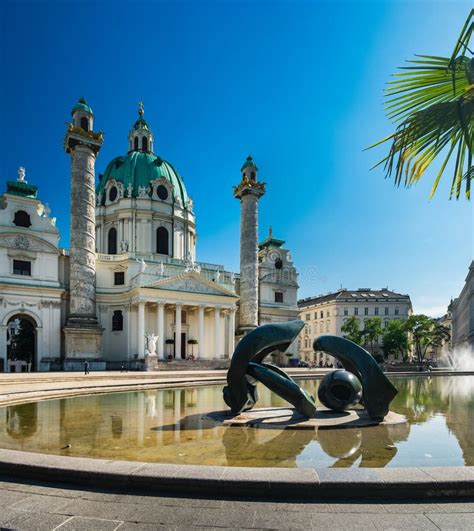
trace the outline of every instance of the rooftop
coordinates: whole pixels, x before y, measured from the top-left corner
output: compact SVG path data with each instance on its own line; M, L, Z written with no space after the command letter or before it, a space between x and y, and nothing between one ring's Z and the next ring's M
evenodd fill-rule
M374 290L370 288L360 288L353 290L349 290L344 288L334 292L305 298L298 301L298 307L303 308L327 302L336 301L340 302L369 301L375 302L405 299L407 303L411 301L409 295L397 293L387 288L383 288L379 290Z

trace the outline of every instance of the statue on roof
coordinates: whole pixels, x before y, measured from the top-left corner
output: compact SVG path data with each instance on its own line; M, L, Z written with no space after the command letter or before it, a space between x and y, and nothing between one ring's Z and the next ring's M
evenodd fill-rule
M20 166L17 171L18 175L17 181L20 182L27 184L27 182L25 178L26 174L26 171L24 167L22 166Z

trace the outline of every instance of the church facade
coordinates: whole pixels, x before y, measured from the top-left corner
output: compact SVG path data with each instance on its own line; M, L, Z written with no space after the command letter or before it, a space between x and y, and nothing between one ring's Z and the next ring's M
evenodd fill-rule
M153 132L145 119L142 106L128 136L127 152L111 161L96 181L95 160L103 140L102 134L93 132L94 114L82 98L72 110L73 121L68 127L65 144L71 159L71 250L59 248L59 233L49 208L40 201L37 187L28 183L21 167L16 181L8 181L6 191L0 198L0 371L81 369L86 359L92 369L119 369L123 366L139 369L155 369L157 359L221 359L230 357L239 338L239 321L241 273L230 272L222 265L197 261L196 219L192 201L182 178L173 165L155 154ZM258 323L285 321L297 318L297 273L289 253L271 233L258 245L255 258L258 272ZM257 169L250 156L242 167L242 183L249 170L255 177ZM246 216L242 209L242 232L246 231Z

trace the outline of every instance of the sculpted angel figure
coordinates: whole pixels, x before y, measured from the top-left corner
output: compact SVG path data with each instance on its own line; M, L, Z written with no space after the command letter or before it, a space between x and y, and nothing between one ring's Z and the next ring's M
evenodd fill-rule
M158 335L153 334L149 334L147 337L147 345L148 355L151 356L156 356L156 345L158 337Z

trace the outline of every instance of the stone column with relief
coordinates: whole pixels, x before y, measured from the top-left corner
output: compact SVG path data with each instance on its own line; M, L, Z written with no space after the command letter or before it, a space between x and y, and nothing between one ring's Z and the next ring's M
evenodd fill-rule
M73 123L69 124L64 143L66 152L71 158L70 233L70 287L69 318L64 328L65 338L65 351L64 370L81 370L86 360L91 370L105 370L106 364L102 357L102 328L99 324L96 312L96 243L95 208L96 204L95 183L95 161L103 142L102 132L93 132L93 112L82 97L72 110Z
M238 335L242 335L258 326L258 216L258 202L265 192L265 183L257 181L257 173L258 169L250 156L241 168L242 176L241 182L234 188L234 197L240 200L241 207L240 256L240 292L239 325Z

